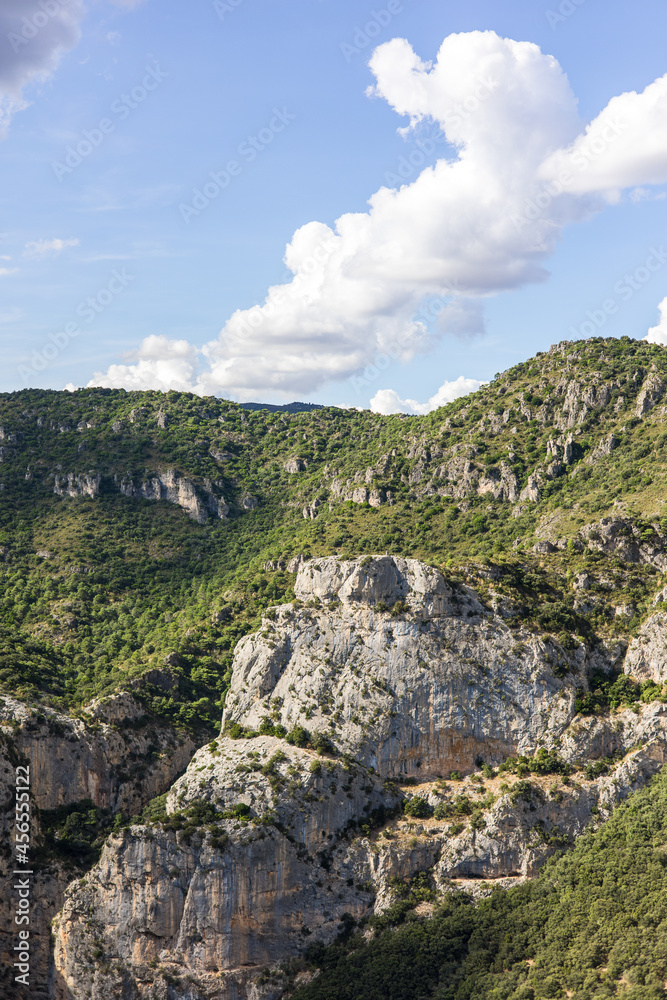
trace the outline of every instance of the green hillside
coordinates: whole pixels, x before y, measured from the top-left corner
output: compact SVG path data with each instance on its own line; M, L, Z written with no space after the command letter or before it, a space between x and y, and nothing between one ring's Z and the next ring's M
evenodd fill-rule
M167 666L179 682L178 697L146 683L142 689L149 711L210 732L217 728L235 642L255 625L262 607L294 598L288 561L295 556L386 552L425 559L455 579L470 581L487 600L503 601L509 618L568 643L629 636L637 629L664 581L660 557L624 557L623 540L660 555L667 536L667 438L661 398L667 378L667 355L661 347L623 338L566 344L511 369L480 390L425 417L384 416L333 407L294 413L244 409L235 403L185 394L88 389L72 393L31 390L0 396L0 684L4 691L72 710L155 667ZM203 504L213 496L228 506L228 516L197 523L178 504L123 495L123 483L147 481L167 470L189 482ZM56 483L91 474L100 478L96 497L73 497L54 494ZM611 549L596 544L595 524L605 517L621 520ZM589 608L582 614L573 580L586 572Z
M414 906L430 898L426 881L414 879L412 891L406 886L406 903L395 905L386 915L369 919L373 936L349 933L332 948L314 948L299 968L322 972L311 984L292 993L293 1000L531 1000L563 997L573 1000L622 997L626 1000L664 1000L667 975L667 769L621 807L599 832L581 837L572 851L547 863L537 879L510 890L498 890L476 905L464 893L452 893L429 920L417 915Z

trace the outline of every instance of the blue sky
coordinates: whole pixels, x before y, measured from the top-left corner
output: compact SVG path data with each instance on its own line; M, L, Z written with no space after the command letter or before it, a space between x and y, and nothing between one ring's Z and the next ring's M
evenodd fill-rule
M665 3L582 2L394 0L373 5L349 0L148 0L111 3L73 0L5 0L0 16L0 109L4 122L0 200L0 333L3 349L0 390L89 384L187 388L237 399L302 400L415 412L464 390L555 342L589 334L647 336L667 344L667 307L659 323L659 306L667 297L667 199L667 96L658 81L667 72ZM369 213L368 199L383 187L396 188ZM521 213L539 193L545 202L532 220ZM580 177L576 169L577 140L589 160ZM271 306L264 305L269 287L282 285ZM569 174L564 193L554 186L564 169ZM468 109L458 126L456 106Z

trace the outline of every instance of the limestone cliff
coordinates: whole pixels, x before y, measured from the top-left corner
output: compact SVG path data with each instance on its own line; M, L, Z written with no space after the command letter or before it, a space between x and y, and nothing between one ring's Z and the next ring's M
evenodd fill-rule
M461 884L483 893L484 879L513 881L531 876L548 855L606 817L617 803L648 780L664 762L667 707L659 702L592 718L576 714L575 699L593 669L610 669L620 652L570 650L515 628L485 607L473 591L448 582L437 570L407 558L369 557L347 561L331 558L300 563L296 585L297 602L267 611L260 632L238 643L224 721L226 734L199 751L167 795L167 816L154 827L138 826L109 838L99 863L84 880L72 885L55 923L55 993L62 1000L95 1000L114 995L231 1000L281 995L279 987L251 985L262 970L302 951L309 940L332 940L344 920L384 909L394 899L394 881L427 870L440 892ZM491 766L519 753L531 758L539 750L559 762L559 773L520 779L495 773ZM667 638L664 616L657 615L632 644L625 669L637 672L654 659L661 634Z
M40 990L48 981L50 942L49 923L62 904L64 888L72 877L72 863L44 852L43 825L49 812L89 802L103 810L136 814L153 797L164 792L190 760L196 745L191 738L168 727L148 722L139 704L129 693L105 702L94 702L84 719L75 719L50 710L35 711L11 698L0 699L0 802L7 804L0 818L0 844L4 846L3 870L12 864L15 770L17 762L29 765L31 788L31 857L37 869L32 888L32 972ZM0 927L0 966L7 971L11 966L10 956L15 940L11 919L13 898L10 880L3 878L0 905L3 917Z

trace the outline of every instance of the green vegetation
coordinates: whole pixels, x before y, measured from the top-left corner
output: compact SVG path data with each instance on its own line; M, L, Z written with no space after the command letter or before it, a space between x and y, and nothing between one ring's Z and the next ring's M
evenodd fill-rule
M424 797L415 796L411 798L404 800L403 807L403 813L407 816L418 818L427 818L433 815L433 809Z
M610 708L628 707L640 701L647 703L655 701L667 702L667 685L660 685L651 680L638 684L624 674L610 676L600 673L594 673L589 680L589 691L585 693L582 688L578 690L575 705L577 711L584 715L603 712Z
M87 389L68 394L33 390L0 396L2 494L0 498L0 690L70 711L166 665L173 683L143 681L137 689L150 714L196 731L214 732L221 714L235 642L258 626L263 610L294 598L287 564L293 556L355 555L386 551L421 558L443 568L453 582L474 584L484 599L505 600L512 609L507 621L533 629L551 643L552 669L563 674L569 669L561 651L634 633L662 580L654 566L607 554L577 540L581 527L624 509L626 541L661 547L667 526L661 504L667 487L666 434L652 415L641 421L635 417L636 399L649 370L667 377L667 359L661 347L623 338L574 344L514 367L478 392L421 418L395 417L327 408L297 413L245 410L234 403L184 394ZM166 469L189 478L203 499L212 491L229 505L229 518L197 524L175 505L121 496L119 482L128 475L136 483ZM463 505L434 473L447 462L466 462L477 477L514 476L519 490L536 469L542 477L540 502L519 505L472 490ZM571 457L576 474L547 478L547 443L564 437L556 427L567 385L609 387L599 407L590 409L576 425ZM54 475L93 471L101 476L98 498L54 496ZM600 685L580 697L581 712L605 710L632 700L631 689ZM389 502L377 506L345 500L345 483L358 473ZM537 526L546 517L568 545L545 555L532 554ZM571 583L577 572L589 573L588 607L582 612ZM591 460L598 441L614 434L614 455ZM302 509L319 501L316 519L303 518ZM284 466L296 456L303 471L290 475ZM243 506L249 494L259 500L257 510ZM629 614L617 615L613 605L625 602ZM404 615L409 609L399 602L390 613ZM167 427L158 427L157 413L166 413Z
M65 806L52 810L39 810L39 819L41 830L41 839L36 845L38 858L43 862L55 859L65 862L68 866L87 867L91 865L97 860L113 819L111 810L95 807L92 800L86 799L69 806Z
M499 774L506 772L516 774L520 779L532 774L537 775L544 775L557 774L566 776L572 773L573 769L570 765L560 759L556 752L540 748L531 759L525 756L511 757L499 765L497 770Z
M464 893L452 892L439 902L433 918L417 917L414 908L421 901L435 899L427 874L420 876L417 886L403 886L401 899L385 914L368 922L375 932L371 940L355 931L352 920L347 922L340 939L332 947L312 946L306 960L294 966L321 970L313 982L293 992L293 1000L500 1000L543 1000L567 996L579 1000L620 997L626 1000L664 1000L667 975L667 772L666 768L647 788L633 796L597 833L584 835L570 852L547 862L537 879L507 891L498 890L477 904Z

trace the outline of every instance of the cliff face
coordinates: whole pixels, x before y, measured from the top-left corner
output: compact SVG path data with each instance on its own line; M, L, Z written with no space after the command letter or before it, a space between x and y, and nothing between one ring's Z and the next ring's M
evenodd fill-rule
M217 975L250 966L259 967L299 953L313 934L325 939L334 938L343 912L359 917L368 909L372 896L367 886L355 885L333 869L328 856L349 820L397 795L385 795L379 782L360 768L331 761L313 772L317 756L269 737L251 741L218 740L218 750L199 750L185 776L174 785L167 801L170 814L204 801L211 807L204 823L192 834L150 830L140 826L108 841L102 859L84 888L76 884L57 920L56 966L74 996L89 997L105 963L86 961L91 933L85 914L94 915L107 957L130 968L136 980L154 979L150 962L167 963L176 974ZM230 814L242 804L248 805L248 819L234 819Z
M307 563L300 568L295 587L296 596L309 604L297 610L285 605L263 621L262 631L239 642L223 721L257 727L266 715L290 729L298 723L326 734L384 776L435 776L473 767L478 756L491 763L535 749L539 739L561 732L574 715L574 691L582 681L586 658L583 646L569 655L558 645L508 628L502 619L485 610L470 589L452 590L440 573L416 561L384 557L346 562L333 558Z
M666 706L658 702L594 719L575 715L575 694L592 668L608 668L619 656L599 649L590 661L582 645L570 652L507 625L484 607L472 591L451 586L436 570L414 561L381 557L359 560L316 559L299 567L296 603L268 611L260 632L238 644L224 722L229 734L198 751L167 797L167 822L154 827L136 826L108 840L101 861L84 880L72 885L54 925L57 996L65 1000L128 996L237 1000L280 995L279 985L251 985L262 969L301 952L310 940L332 940L344 919L384 909L395 897L394 881L426 870L440 892L463 883L479 894L488 879L513 881L533 875L546 856L610 814L615 805L649 779L665 760ZM519 752L531 757L538 747L581 769L572 776L549 772L520 782L474 771L480 759L493 764ZM656 615L633 643L625 665L628 672L652 657L665 623ZM299 725L323 753L289 744L278 735ZM400 811L401 800L426 800L437 812L420 820L420 809Z
M204 481L205 489L200 496L191 480L178 474L175 470L170 469L136 482L130 475L114 476L114 485L124 497L152 500L162 500L177 505L199 524L203 524L211 517L225 519L229 512L229 507L221 496L216 496L213 491L214 487L210 480ZM55 474L53 491L58 496L71 498L84 497L99 498L103 478L100 472L94 471L86 474L62 473ZM215 484L219 492L220 484Z
M192 739L164 726L141 723L142 708L130 694L92 705L86 722L48 710L37 712L10 698L0 699L0 801L7 804L0 817L0 843L9 849L13 843L15 769L18 763L29 766L31 789L31 859L37 872L32 881L31 946L33 982L41 989L48 982L50 958L50 922L62 905L64 889L73 876L71 859L44 852L43 833L51 811L86 803L110 812L137 813L153 797L164 792L190 760L196 746ZM12 924L15 901L10 879L3 879L0 903L3 918L0 927L0 962L4 970L10 970L16 929ZM14 861L11 851L4 856L4 867L10 871ZM5 995L10 997L12 984L7 982Z

